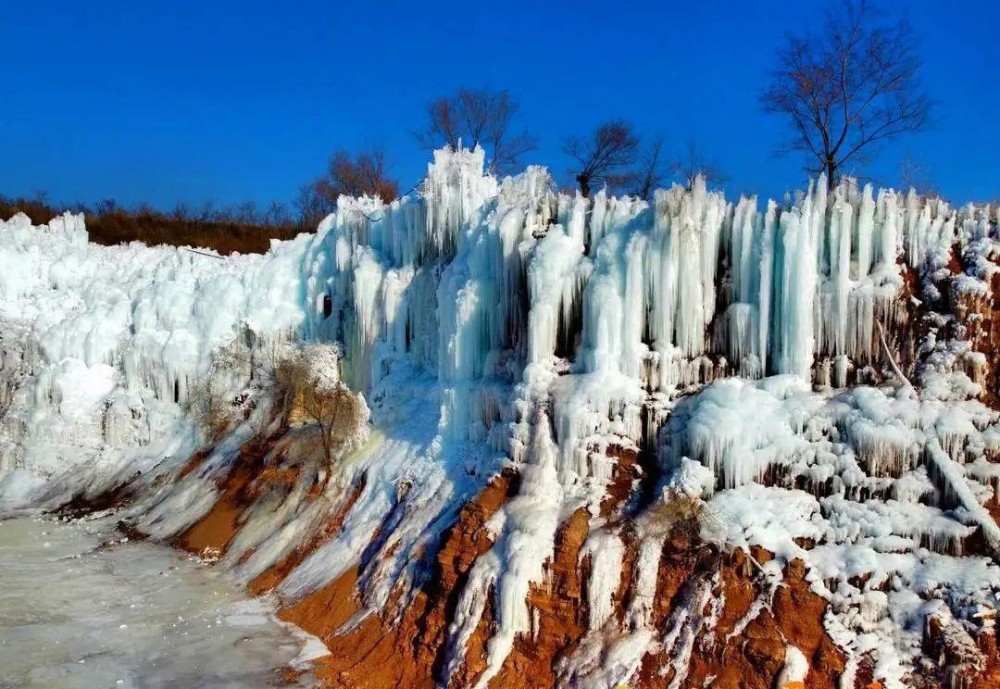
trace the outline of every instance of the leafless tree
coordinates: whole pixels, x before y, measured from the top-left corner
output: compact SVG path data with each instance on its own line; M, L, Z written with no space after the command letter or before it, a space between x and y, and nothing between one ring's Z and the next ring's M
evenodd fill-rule
M291 216L285 204L277 201L272 201L264 213L263 218L264 224L275 227L286 227L292 225Z
M644 149L634 174L634 182L631 193L641 198L648 198L654 190L663 187L669 174L668 165L663 152L664 141L662 137L657 137Z
M120 212L124 208L113 198L106 198L97 202L95 209L98 215L108 215Z
M472 89L463 87L452 96L438 98L427 105L428 123L425 128L414 134L422 147L432 149L444 145L457 148L459 144L472 148L480 144L487 153L489 171L498 174L505 174L515 171L522 155L537 148L537 141L526 129L517 134L513 130L519 106L506 90Z
M152 217L158 214L151 204L147 202L139 202L133 206L130 212L131 215L136 216Z
M911 48L916 42L905 19L890 24L864 0L844 0L838 9L829 12L821 35L787 36L778 56L778 66L760 97L764 110L786 116L792 126L793 135L780 152L800 151L808 159L807 169L814 173L824 172L832 189L841 170L848 163L861 161L876 145L906 133L922 130L929 125L932 102L920 89L918 77L921 61Z
M213 199L208 199L203 202L202 207L199 213L199 219L204 222L213 222L217 220L219 212Z
M678 157L674 163L674 174L687 189L691 189L697 177L701 176L707 184L716 185L724 183L728 176L717 162L706 157L694 140L689 140L683 154Z
M283 358L277 365L275 377L277 387L285 397L286 421L291 425L311 425L317 433L326 461L330 463L363 441L367 433L368 408L362 396L354 394L339 378L338 368L339 348L328 344L318 344L308 346L290 356Z
M904 192L914 189L920 195L924 197L939 197L940 195L926 168L915 160L911 153L907 152L900 162L900 175L901 187Z
M258 214L256 204L252 201L247 201L237 204L232 210L232 214L235 221L246 224L255 224L258 220Z
M575 137L567 139L564 144L564 150L576 163L572 171L584 197L589 196L592 184L603 182L613 187L628 183L634 176L634 172L629 169L635 164L640 151L640 141L630 125L619 120L602 123L587 137L579 138Z
M180 222L185 222L191 220L194 214L192 210L188 204L182 201L178 201L174 207L170 214L171 219Z
M208 374L198 379L188 392L188 396L184 402L190 415L199 421L210 441L217 442L242 424L247 424L256 439L263 436L267 420L256 411L266 390L261 383L270 384L259 372L255 371L253 353L242 337L236 337L215 351Z
M294 205L297 211L299 224L302 229L315 230L320 221L334 209L335 205L318 194L315 183L311 183L300 186Z
M335 151L329 162L327 174L316 182L317 193L326 200L333 202L341 195L356 197L366 195L380 197L384 202L389 202L398 196L398 183L388 176L386 159L383 151L377 147L367 151L363 151L352 158L350 154L343 150Z
M360 153L352 157L346 150L338 150L331 156L326 174L314 182L301 187L294 204L298 212L300 226L304 228L314 228L328 214L336 209L337 199L342 195L356 197L365 195L376 196L387 202L397 198L399 190L397 182L389 177L385 153L378 147Z

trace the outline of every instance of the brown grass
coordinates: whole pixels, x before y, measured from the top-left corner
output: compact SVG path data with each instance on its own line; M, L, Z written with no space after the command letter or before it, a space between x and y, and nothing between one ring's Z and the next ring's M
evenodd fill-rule
M291 218L287 213L263 214L236 209L225 209L203 213L204 217L196 217L192 211L180 210L168 214L142 206L131 210L121 208L112 203L104 203L100 209L94 210L78 206L73 208L72 212L84 212L90 241L103 245L114 245L136 241L151 245L190 246L213 249L222 254L238 253L264 253L269 249L271 239L290 239L301 233L315 230ZM44 224L64 212L43 201L20 198L13 199L0 196L0 220L7 220L22 211L36 224Z

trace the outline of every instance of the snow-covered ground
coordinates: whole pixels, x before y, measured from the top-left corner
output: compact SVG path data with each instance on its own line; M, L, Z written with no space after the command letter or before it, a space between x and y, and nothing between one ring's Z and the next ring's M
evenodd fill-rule
M207 513L251 428L246 424L215 447L198 471L154 485L156 476L174 476L205 440L188 412L193 394L225 347L237 342L259 359L286 340L340 342L342 378L367 399L373 427L367 442L335 466L320 501L307 500L309 485L299 485L280 501L254 504L224 562L247 582L319 531L325 519L345 511L342 526L284 579L277 591L289 599L305 595L359 564L364 615L406 601L424 579L439 536L457 512L507 462L520 467L520 491L489 522L496 543L474 564L450 629L451 669L458 668L492 594L495 621L482 686L499 670L518 636L532 629L527 591L544 580L557 528L576 508L590 509L593 634L609 623L607 582L617 581L622 545L613 516L600 513L616 463L608 449L643 450L658 460L636 479L662 501L682 493L704 500L723 526L705 534L729 547L759 543L780 556L766 574L777 582L783 558L804 557L815 589L834 603L827 628L852 659L874 650L879 678L895 687L912 656L923 618L940 608L971 626L995 600L1000 574L986 554L958 558L965 538L979 532L989 554L1000 544L1000 533L984 506L994 492L1000 435L996 413L979 403L985 359L946 333L945 315L927 332L911 382L894 361L910 310L988 291L998 252L988 208L953 209L942 203L846 183L828 194L824 181L782 206L744 197L734 204L703 186L656 191L653 201L560 195L542 167L502 181L483 174L483 153L438 151L419 193L390 203L345 198L314 234L276 245L266 256L216 258L181 249L89 246L81 217L67 216L35 229L22 216L0 225L0 508L54 505L82 492L94 495L131 477L148 487L128 515L141 528L163 538L178 533ZM659 638L639 600L607 679L625 683L648 649L683 647L687 637ZM655 555L664 535L652 526L640 535L642 585L655 594ZM955 243L976 267L951 283L956 294L935 294ZM906 293L906 274L916 275L919 293ZM846 580L864 575L871 584L856 589ZM233 393L253 383L233 375Z
M288 628L274 621L264 601L247 599L220 572L166 547L137 542L126 542L108 519L69 523L52 519L17 518L0 522L0 570L4 574L0 592L0 686L44 689L110 687L252 687L279 683L283 671L300 657L305 642ZM309 686L309 676L303 676L301 686Z

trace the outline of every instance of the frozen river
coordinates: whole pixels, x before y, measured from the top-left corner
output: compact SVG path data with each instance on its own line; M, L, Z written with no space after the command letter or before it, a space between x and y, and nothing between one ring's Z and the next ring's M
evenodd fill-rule
M305 658L317 642L305 644L297 631L275 622L262 602L247 599L216 570L169 548L142 542L126 542L109 519L70 523L32 518L17 518L0 522L0 687L78 688L125 687L255 687L284 685L289 664ZM309 685L308 677L301 677L301 685Z

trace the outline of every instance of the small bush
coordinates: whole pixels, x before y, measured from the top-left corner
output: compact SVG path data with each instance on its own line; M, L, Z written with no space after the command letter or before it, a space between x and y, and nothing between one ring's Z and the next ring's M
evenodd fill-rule
M260 343L252 332L246 331L215 353L210 371L194 389L187 403L188 413L197 420L211 441L218 441L241 425L247 424L257 440L264 436L272 420L268 407L275 383L276 362L280 360L289 346L288 342L281 339Z
M287 427L309 427L314 431L319 450L328 464L361 445L366 440L369 409L363 396L352 392L339 378L340 351L336 345L316 344L298 348L284 340L257 342L249 331L216 351L209 374L193 390L187 404L188 413L198 421L210 441L217 442L245 423L258 441L268 435L279 420Z
M682 547L690 546L700 540L702 527L708 515L705 503L702 499L677 491L666 491L661 499L650 505L642 516L644 529L649 533L663 535L676 545Z
M311 425L315 427L326 460L330 463L363 443L367 436L368 407L363 396L352 392L339 378L340 350L335 345L318 344L308 346L283 359L276 368L276 386L283 393L286 422L292 426Z

